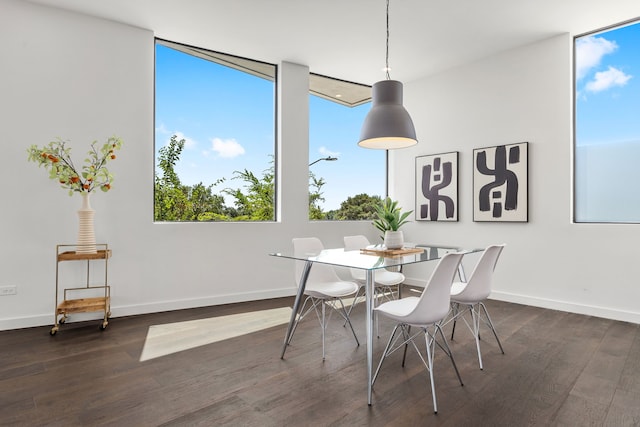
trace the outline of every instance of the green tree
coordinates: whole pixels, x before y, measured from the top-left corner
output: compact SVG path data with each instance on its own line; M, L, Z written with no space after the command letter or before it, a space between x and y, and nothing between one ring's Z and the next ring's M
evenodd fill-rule
M234 175L231 179L241 179L244 183L246 194L239 189L228 188L222 191L235 199L234 203L236 210L236 216L231 219L235 221L273 221L275 218L275 197L274 172L273 159L269 168L263 172L262 178L258 178L254 173L246 169L242 171L234 171Z
M314 174L311 171L309 174L309 219L314 220L320 220L327 219L326 214L322 209L320 205L321 202L325 201L321 191L322 187L325 183L325 180L322 178L316 178Z
M228 219L223 197L213 193L213 187L218 184L224 182L224 178L211 185L206 186L201 183L192 186L189 191L189 199L191 203L191 211L188 215L194 220L201 221L224 220Z
M154 193L154 220L159 221L197 221L228 220L227 209L224 204L224 197L213 193L213 186L222 183L224 178L208 186L201 183L191 186L183 185L175 169L185 144L185 139L178 140L177 136L173 135L167 145L159 149L158 166L162 173L161 175L155 174Z
M159 149L158 166L162 172L162 176L155 175L154 192L154 219L157 221L178 221L183 219L187 203L187 198L183 191L183 187L175 170L175 166L184 147L185 139L178 141L176 135L173 135L168 145Z
M246 169L234 172L231 179L244 181L242 188L225 188L220 192L233 198L233 206L226 206L224 196L213 192L214 187L225 182L224 178L208 186L201 183L191 186L183 185L175 169L185 144L185 140L173 135L167 145L159 149L158 166L162 173L155 175L154 210L154 220L160 221L275 221L275 175L274 160L272 156L269 169L264 170L261 177ZM357 196L358 200L347 200L347 205L336 211L324 212L320 204L325 200L321 192L326 180L318 178L310 171L309 178L309 218L314 220L335 219L369 219L373 217L363 213L357 214L358 209L370 212L369 206L356 206L359 200L369 203L366 195Z
M370 196L366 194L359 194L349 198L340 204L340 208L330 214L331 219L340 220L373 220L376 216L376 206L382 205L382 200L380 196Z

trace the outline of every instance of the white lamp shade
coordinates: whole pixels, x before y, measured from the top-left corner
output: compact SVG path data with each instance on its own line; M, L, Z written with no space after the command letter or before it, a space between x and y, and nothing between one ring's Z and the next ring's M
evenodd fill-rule
M377 149L394 149L405 148L417 144L415 129L411 118L402 104L403 98L403 86L401 82L393 80L383 80L374 84L372 88L372 106L364 121L358 145L364 148Z

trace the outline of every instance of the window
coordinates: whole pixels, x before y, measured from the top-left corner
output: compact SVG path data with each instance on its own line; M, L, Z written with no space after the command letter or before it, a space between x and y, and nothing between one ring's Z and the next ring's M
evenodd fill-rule
M156 44L155 97L155 169L154 220L160 221L275 221L275 184L274 179L276 66L220 53L157 39Z
M640 38L640 22L635 21L597 32L576 37L574 41L574 60L575 104L574 118L575 166L574 222L601 223L640 223L640 127Z
M373 204L378 203L386 194L386 151L364 149L357 145L363 121L370 108L371 87L339 80L315 74L310 74L309 135L310 202L309 217L313 220L361 220L374 218Z

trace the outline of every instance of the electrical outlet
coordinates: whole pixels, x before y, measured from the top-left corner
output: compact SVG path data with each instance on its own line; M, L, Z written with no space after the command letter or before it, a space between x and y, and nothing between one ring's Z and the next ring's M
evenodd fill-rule
M16 295L17 293L17 286L15 285L10 285L8 286L0 286L0 296Z

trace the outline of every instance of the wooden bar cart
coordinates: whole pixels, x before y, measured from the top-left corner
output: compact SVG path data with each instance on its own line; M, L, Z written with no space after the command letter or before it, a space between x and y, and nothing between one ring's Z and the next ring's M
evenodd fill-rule
M103 311L104 315L100 330L106 329L110 315L110 286L108 282L108 259L112 256L107 244L96 244L96 253L77 252L78 246L69 244L58 244L56 248L56 299L54 321L50 334L55 335L59 329L61 324L64 324L71 313L79 313ZM68 261L86 261L86 284L82 287L66 287L60 290L60 273L59 269L60 263ZM97 261L104 261L104 284L90 285L90 262ZM84 298L79 298L75 296L86 291L91 291L92 296ZM61 292L63 299L59 300Z

